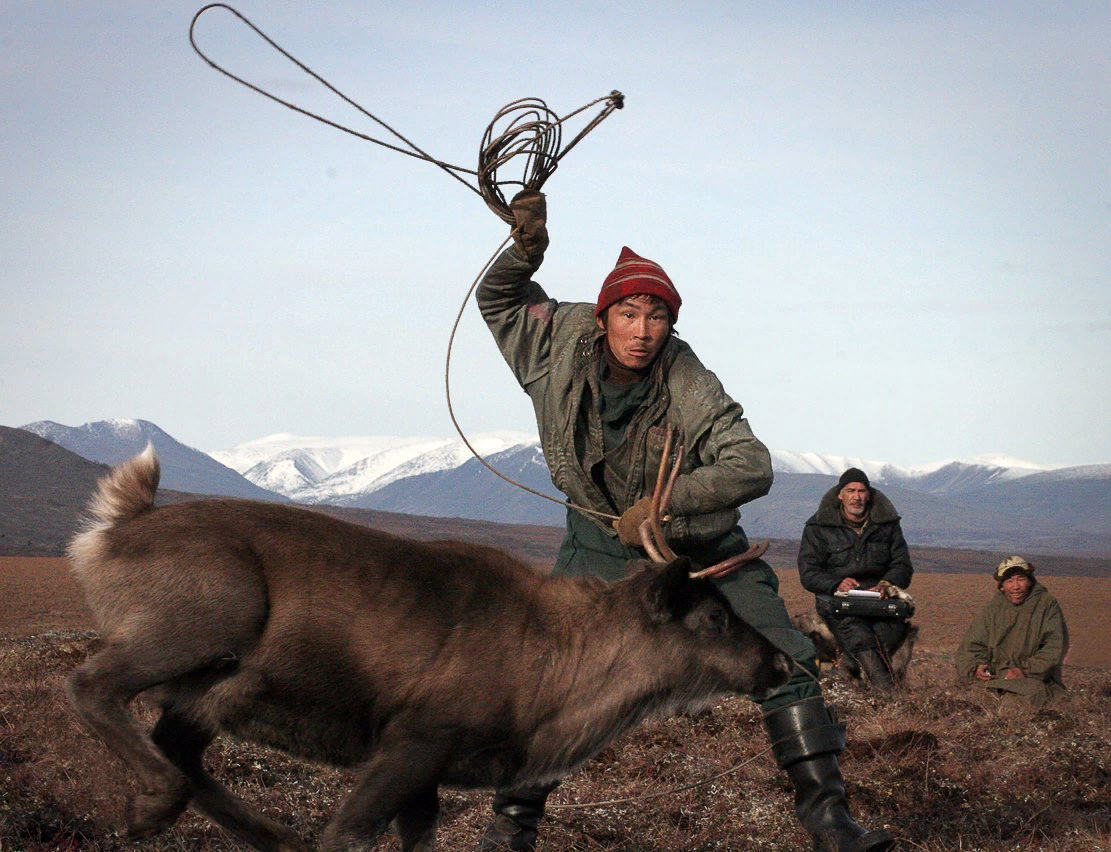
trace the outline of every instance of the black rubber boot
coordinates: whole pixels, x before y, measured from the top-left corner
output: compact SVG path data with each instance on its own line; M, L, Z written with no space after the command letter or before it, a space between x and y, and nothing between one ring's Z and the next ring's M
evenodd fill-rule
M837 758L845 744L844 727L835 722L821 697L806 700L771 711L763 717L778 765L786 771L795 788L795 808L799 821L812 837L814 849L824 852L879 852L894 848L895 840L883 829L868 831L851 818Z
M475 852L497 852L507 850L514 852L534 852L536 845L538 825L544 813L546 800L554 786L518 789L511 791L498 791L493 798L492 807L495 819L486 829Z
M877 651L865 651L855 655L866 679L873 688L883 690L889 690L895 687L891 672L885 660Z

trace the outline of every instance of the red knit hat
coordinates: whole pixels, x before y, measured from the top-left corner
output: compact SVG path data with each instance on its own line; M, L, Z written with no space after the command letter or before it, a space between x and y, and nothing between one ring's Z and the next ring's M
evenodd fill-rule
M659 297L668 307L673 323L677 319L682 300L667 274L657 263L639 256L627 247L622 247L616 266L604 281L598 297L595 313L598 317L610 306L628 296L645 294Z

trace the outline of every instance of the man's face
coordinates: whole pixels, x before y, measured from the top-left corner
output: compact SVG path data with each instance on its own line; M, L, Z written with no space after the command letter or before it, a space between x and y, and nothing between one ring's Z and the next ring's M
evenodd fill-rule
M668 339L671 328L670 314L663 301L648 295L634 295L621 300L605 310L605 323L600 316L597 324L606 330L606 339L611 351L619 363L630 369L639 370L650 366Z
M1021 573L1014 573L1007 577L1002 584L1002 591L1005 597L1013 604L1017 606L1023 603L1029 595L1034 583L1033 579L1029 576Z
M844 515L851 520L856 521L862 520L866 513L870 491L864 484L852 482L845 485L837 495Z

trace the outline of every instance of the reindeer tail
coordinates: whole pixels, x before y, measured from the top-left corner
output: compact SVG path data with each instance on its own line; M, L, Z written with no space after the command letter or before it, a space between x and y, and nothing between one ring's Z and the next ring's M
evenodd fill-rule
M87 507L88 519L85 527L87 531L105 529L142 514L152 508L160 477L160 464L152 445L148 443L144 451L134 458L121 464L100 480L98 486Z

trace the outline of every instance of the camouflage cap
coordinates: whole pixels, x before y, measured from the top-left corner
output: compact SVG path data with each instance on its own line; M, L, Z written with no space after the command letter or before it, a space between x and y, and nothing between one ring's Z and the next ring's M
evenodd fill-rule
M1016 573L1020 573L1026 576L1033 576L1036 567L1020 556L1011 556L1000 562L993 575L996 582L1001 583L1009 576Z

